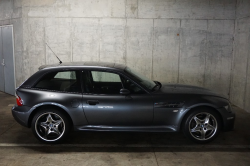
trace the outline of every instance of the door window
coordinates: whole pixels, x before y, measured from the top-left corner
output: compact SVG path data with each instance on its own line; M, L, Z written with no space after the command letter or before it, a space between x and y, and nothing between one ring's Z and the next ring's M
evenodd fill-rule
M52 72L45 75L34 87L35 88L43 89L46 90L50 90L68 92L81 92L80 80L78 76L76 71L61 71L59 72Z
M124 88L129 90L131 94L145 94L146 92L131 81L122 76L119 75L119 74L103 71L92 71L90 72L83 72L83 76L84 86L85 92L89 93L100 94L120 94L120 90Z
M120 94L120 90L123 88L121 80L119 75L114 73L101 71L91 71L89 74L86 72L83 73L84 86L87 93L102 94Z
M146 92L138 86L135 84L130 80L124 77L120 77L122 78L123 85L125 89L129 90L131 94L145 94Z
M119 75L117 74L107 72L91 71L92 77L94 82L114 82L121 83L121 80Z

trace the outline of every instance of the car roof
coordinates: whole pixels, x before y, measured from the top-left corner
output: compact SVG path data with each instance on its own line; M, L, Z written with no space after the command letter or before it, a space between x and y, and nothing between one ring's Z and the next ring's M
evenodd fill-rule
M91 61L88 61L84 62L67 62L59 64L60 63L55 64L45 65L40 66L39 69L39 70L48 69L54 68L52 69L59 68L69 68L73 67L80 68L88 67L99 68L110 68L124 70L126 67L126 65L116 63L106 62L99 62Z

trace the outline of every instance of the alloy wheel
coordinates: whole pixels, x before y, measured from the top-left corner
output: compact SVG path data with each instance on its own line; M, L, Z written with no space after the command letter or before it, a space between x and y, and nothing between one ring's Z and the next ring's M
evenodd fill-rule
M218 124L216 119L212 114L205 112L201 112L203 113L199 113L192 117L189 123L189 131L192 136L193 137L198 140L202 140L203 141L208 140L214 136L217 131L218 127Z
M46 113L44 113L37 118L35 124L35 130L37 134L42 140L47 141L55 141L61 138L63 135L65 131L65 124L63 120L58 114L50 112Z

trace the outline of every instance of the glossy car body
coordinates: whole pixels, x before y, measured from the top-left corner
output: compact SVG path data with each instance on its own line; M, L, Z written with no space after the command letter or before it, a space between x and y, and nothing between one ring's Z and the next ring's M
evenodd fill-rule
M209 90L203 88L187 85L171 84L161 85L158 81L159 88L152 90L145 87L135 80L129 73L125 71L126 66L114 63L90 62L72 62L53 65L41 66L38 71L27 80L16 90L16 94L22 99L22 106L13 106L12 111L13 115L17 122L26 127L31 127L32 120L38 109L44 107L49 107L58 108L67 115L73 125L74 129L78 131L84 131L88 130L95 131L125 131L168 132L175 132L180 131L184 118L189 112L195 108L200 108L204 107L209 108L217 112L220 117L221 124L224 131L232 130L234 126L235 115L231 108L229 100ZM85 81L81 73L93 71L107 72L116 74L130 81L133 85L141 89L141 93L117 94L98 94L86 92L84 87ZM42 78L47 74L53 72L61 72L64 71L75 71L79 76L81 90L77 92L68 92L57 90L48 90L35 87ZM107 90L113 86L102 86L101 88Z

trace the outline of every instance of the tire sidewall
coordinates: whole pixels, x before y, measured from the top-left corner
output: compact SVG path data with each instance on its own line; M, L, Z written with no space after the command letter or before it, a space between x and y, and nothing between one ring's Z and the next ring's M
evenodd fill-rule
M32 120L31 126L32 130L33 133L38 140L44 143L54 144L55 143L59 143L63 141L68 135L70 131L71 127L71 125L69 119L62 111L52 108L48 108L44 109L40 109L35 115ZM39 136L36 131L36 126L35 126L37 118L43 114L45 113L54 113L58 115L63 119L65 126L65 130L63 134L58 140L52 141L48 141L44 140L41 138Z
M215 111L211 109L207 108L198 108L193 110L189 113L187 115L184 119L184 122L182 128L184 135L191 140L197 143L201 143L201 144L210 142L214 140L219 134L221 130L221 119L218 113ZM199 114L200 113L208 113L212 115L213 115L217 122L217 130L216 132L210 139L206 140L199 140L194 138L191 134L189 128L189 124L192 119L195 115Z

